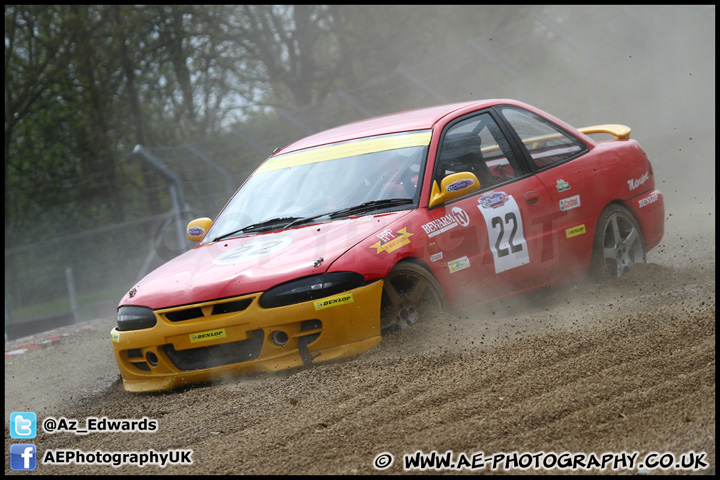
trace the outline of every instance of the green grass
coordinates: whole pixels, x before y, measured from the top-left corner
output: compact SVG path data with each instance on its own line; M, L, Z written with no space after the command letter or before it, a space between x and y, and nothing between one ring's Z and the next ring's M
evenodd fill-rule
M72 312L69 298L66 297L40 304L30 305L20 309L11 309L11 315L12 323L14 324L41 319L61 314ZM120 287L111 287L90 292L78 295L78 313L81 320L88 320L93 318L94 314L92 310L92 305L102 302L114 302L118 303L121 298L127 291L127 285ZM111 316L116 312L112 310L107 313Z

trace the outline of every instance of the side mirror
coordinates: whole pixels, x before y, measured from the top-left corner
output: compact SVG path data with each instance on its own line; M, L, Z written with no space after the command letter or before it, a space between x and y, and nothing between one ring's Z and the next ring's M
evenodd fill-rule
M187 237L190 241L197 242L201 241L212 224L212 220L206 217L193 220L188 224L186 233Z
M470 172L457 172L449 175L442 179L440 187L439 188L436 181L433 182L428 208L460 198L477 190L481 187L480 183L476 176Z

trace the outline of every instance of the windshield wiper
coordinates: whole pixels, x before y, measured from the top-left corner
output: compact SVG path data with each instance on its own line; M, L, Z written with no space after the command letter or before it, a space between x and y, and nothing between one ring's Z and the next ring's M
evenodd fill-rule
M397 206L405 205L414 203L412 198L393 198L391 199L386 199L369 201L358 205L349 207L329 214L330 218L335 218L374 211Z
M333 219L341 217L392 207L413 203L413 200L409 198L395 198L369 201L358 205L345 208L340 210L328 212L308 217L295 219L283 227L283 229L307 223L322 217L327 216Z
M214 239L213 242L221 240L240 233L245 233L250 231L259 230L280 225L285 225L288 221L292 222L302 219L299 217L277 217L279 218L274 218L260 222L246 226L241 228L219 236Z
M215 242L240 233L245 233L251 231L260 230L271 227L276 227L282 225L280 229L284 230L288 228L310 222L321 217L327 216L333 219L350 215L363 213L398 206L405 205L413 203L413 199L407 198L394 198L392 199L374 200L339 210L324 213L307 217L280 217L249 225L219 236L212 241Z

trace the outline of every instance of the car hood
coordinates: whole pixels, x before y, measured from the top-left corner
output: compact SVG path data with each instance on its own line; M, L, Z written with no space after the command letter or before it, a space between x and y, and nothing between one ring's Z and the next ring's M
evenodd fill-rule
M410 213L410 211L402 211L339 220L280 231L228 239L198 246L171 260L149 274L134 286L121 300L120 305L135 305L158 309L203 302L264 291L273 286L303 276L324 273L334 261L359 242L383 229L392 222Z

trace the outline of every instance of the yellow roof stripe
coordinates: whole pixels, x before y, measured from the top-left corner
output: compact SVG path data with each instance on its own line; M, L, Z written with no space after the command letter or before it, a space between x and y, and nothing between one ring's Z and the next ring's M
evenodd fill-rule
M424 131L400 134L385 135L324 146L303 150L271 158L261 165L256 173L261 173L274 170L302 165L321 162L376 152L408 147L429 145L432 133L429 129Z

